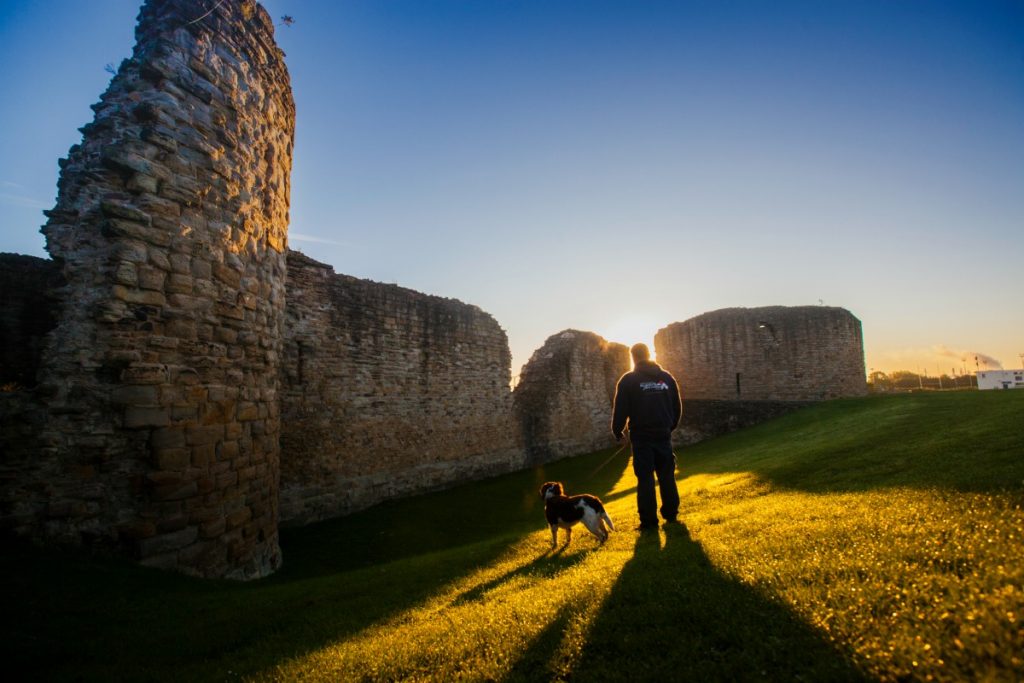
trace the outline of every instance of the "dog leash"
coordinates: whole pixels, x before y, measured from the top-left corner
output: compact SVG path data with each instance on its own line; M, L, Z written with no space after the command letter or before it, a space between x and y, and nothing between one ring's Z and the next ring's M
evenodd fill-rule
M588 481L594 477L598 472L606 466L617 456L621 453L630 442L627 437L621 446L608 458L587 476L586 481Z

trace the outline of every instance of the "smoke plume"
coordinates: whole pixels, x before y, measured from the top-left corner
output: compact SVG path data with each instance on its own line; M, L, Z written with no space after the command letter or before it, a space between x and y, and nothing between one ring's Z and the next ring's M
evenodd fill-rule
M1003 368L1002 363L998 360L986 354L976 351L951 349L943 345L934 346L934 350L939 356L954 358L960 360L969 367L976 363L978 369L994 370Z

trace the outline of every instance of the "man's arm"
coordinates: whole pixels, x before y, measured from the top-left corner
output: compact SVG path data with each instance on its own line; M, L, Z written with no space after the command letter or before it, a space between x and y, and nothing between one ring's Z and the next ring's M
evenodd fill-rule
M673 413L673 420L671 429L675 430L678 425L681 418L682 407L681 406L681 397L677 383L673 377L669 374L670 401Z
M628 397L628 392L623 391L623 380L621 377L618 383L617 382L613 404L613 414L611 426L612 433L616 440L620 440L629 414Z

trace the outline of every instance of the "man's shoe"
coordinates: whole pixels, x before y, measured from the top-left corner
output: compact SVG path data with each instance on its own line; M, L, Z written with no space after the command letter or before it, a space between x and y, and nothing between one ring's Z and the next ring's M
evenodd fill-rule
M642 532L655 530L659 529L657 523L642 523L636 527L636 530Z

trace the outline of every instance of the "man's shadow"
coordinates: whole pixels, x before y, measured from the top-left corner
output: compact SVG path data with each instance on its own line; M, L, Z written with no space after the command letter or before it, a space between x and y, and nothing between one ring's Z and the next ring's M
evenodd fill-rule
M689 681L795 680L861 681L870 680L848 657L784 605L716 569L682 524L663 526L664 544L660 533L647 532L638 536L633 557L628 561L589 630L581 657L568 673L565 662L553 661L570 614L561 615L520 659L506 680L544 680L569 674L574 680Z

